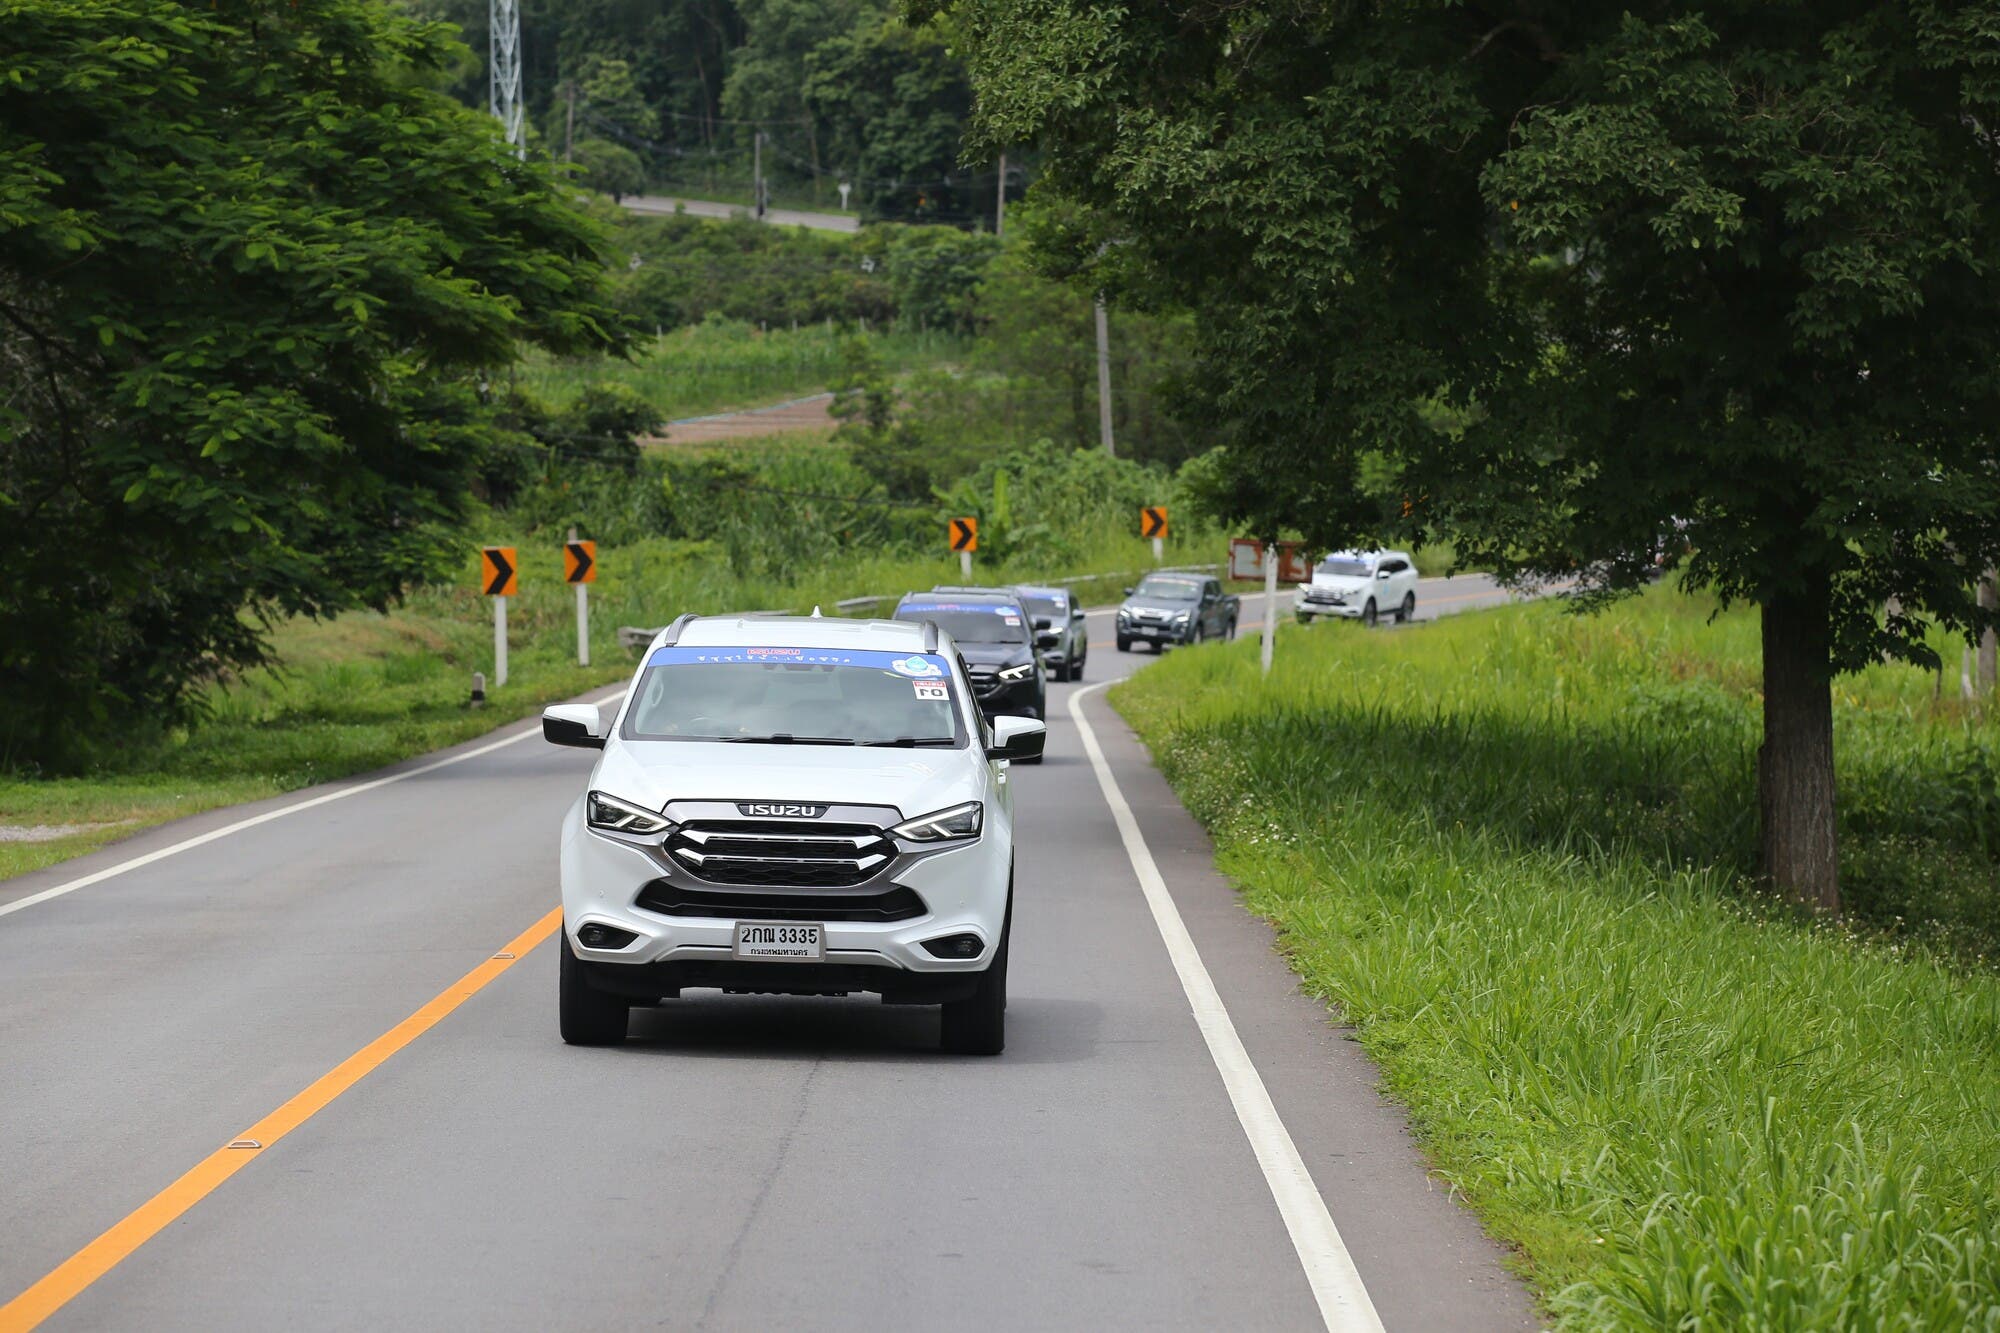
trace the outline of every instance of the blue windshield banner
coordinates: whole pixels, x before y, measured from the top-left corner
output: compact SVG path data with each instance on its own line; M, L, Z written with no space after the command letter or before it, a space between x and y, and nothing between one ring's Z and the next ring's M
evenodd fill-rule
M931 602L905 602L898 607L898 615L950 612L989 613L1018 619L1019 607L1009 604L975 603L961 603L945 601Z
M889 671L912 680L949 678L949 666L941 655L916 653L910 654L872 650L752 646L745 647L727 646L704 647L676 646L658 648L648 660L648 667L697 664L740 664L827 667L853 667Z

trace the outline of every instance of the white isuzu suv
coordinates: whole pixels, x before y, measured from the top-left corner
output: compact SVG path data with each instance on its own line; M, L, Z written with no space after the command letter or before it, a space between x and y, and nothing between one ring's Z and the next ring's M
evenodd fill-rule
M946 1050L987 1055L1002 1050L1014 850L1009 761L1040 755L1046 734L1042 721L1006 715L984 722L956 649L934 623L791 618L683 617L654 638L623 702L607 720L593 705L560 705L543 713L544 736L552 743L602 749L585 791L566 815L561 836L560 1032L570 1044L608 1044L625 1038L630 1007L677 996L686 988L800 995L880 994L885 1002L942 1005L941 1043Z

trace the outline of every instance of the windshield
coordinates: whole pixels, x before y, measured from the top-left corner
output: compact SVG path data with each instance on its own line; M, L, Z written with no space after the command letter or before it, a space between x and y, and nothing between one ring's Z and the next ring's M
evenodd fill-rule
M1068 606L1066 600L1060 595L1022 593L1020 599L1030 616L1036 618L1049 618L1053 621L1063 620L1068 614Z
M1373 571L1373 563L1370 559L1348 556L1331 556L1322 561L1315 571L1317 574L1335 577L1368 577Z
M947 660L934 654L768 647L675 647L658 649L649 660L623 724L622 736L640 740L760 741L770 743L961 745L965 742Z
M1197 581L1157 576L1148 576L1136 587L1134 595L1162 600L1191 601L1198 599L1201 585Z
M970 643L1026 644L1029 634L1019 607L1011 603L974 603L924 600L906 602L899 607L895 619L903 621L932 621L961 644Z

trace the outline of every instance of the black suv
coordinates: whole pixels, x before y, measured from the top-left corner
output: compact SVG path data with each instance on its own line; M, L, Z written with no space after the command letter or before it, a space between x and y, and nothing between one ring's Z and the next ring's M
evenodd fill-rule
M1038 640L1052 637L1045 631L1038 634L1025 607L1012 591L987 588L939 587L928 593L908 593L899 603L893 617L898 621L933 621L953 638L965 663L978 704L985 716L1014 715L1046 719L1046 683Z
M1116 648L1121 652L1130 652L1134 643L1151 643L1157 652L1166 646L1197 643L1207 638L1233 639L1239 614L1239 598L1224 592L1218 579L1195 573L1163 571L1148 574L1136 588L1126 588L1127 598L1117 611L1115 627Z

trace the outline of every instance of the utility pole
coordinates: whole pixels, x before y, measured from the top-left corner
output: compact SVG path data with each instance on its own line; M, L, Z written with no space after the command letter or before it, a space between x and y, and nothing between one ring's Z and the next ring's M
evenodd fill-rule
M764 219L766 211L766 199L764 183L761 168L761 151L765 136L763 131L759 130L754 134L753 147L753 201L755 218L760 221Z
M576 86L574 80L570 80L565 83L567 108L566 113L564 159L566 163L572 161L573 146L574 121L576 102Z
M518 0L489 0L489 90L490 112L501 122L504 140L516 148L518 156L525 158L524 113L521 90L520 37Z
M995 234L997 238L1003 235L1007 181L1007 159L1004 151L999 155L998 170L998 185L996 201Z
M1101 291L1095 300L1095 316L1101 448L1109 456L1115 456L1112 420L1110 363L1107 307Z

